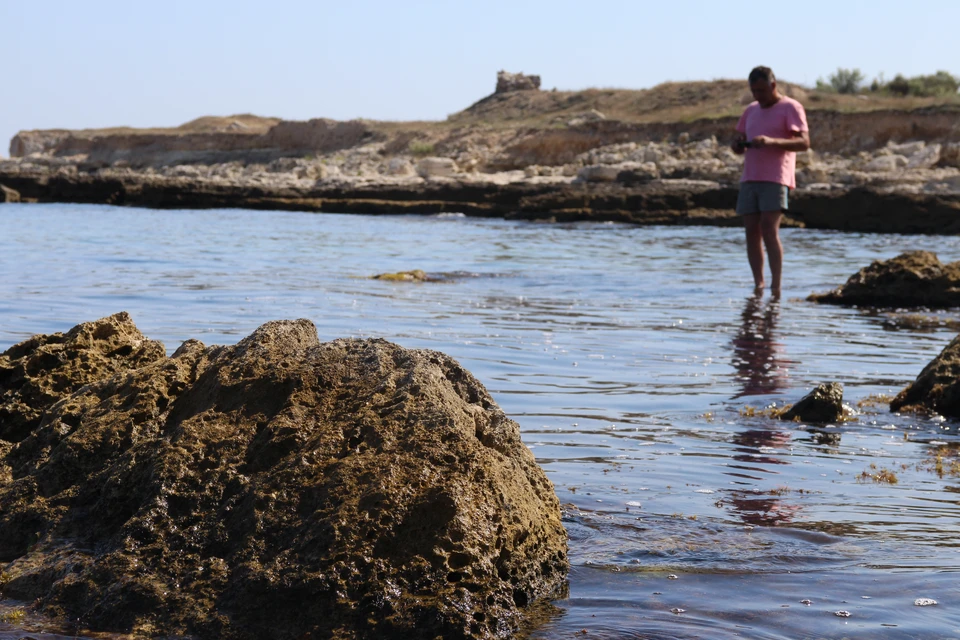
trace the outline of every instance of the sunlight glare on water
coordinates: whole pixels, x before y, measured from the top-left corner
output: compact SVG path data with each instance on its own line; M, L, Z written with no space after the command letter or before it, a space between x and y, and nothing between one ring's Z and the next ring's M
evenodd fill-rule
M570 538L570 589L534 637L642 638L960 637L960 478L935 472L935 455L955 456L960 445L956 422L887 413L885 405L868 402L855 421L830 427L778 422L762 415L764 406L794 402L819 382L841 381L848 404L899 391L956 335L943 325L902 324L892 312L820 306L804 301L805 295L837 286L864 265L914 249L935 249L943 262L960 259L960 238L784 230L785 288L781 302L753 298L740 229L701 227L638 227L607 224L549 224L443 216L359 216L230 210L166 211L71 205L5 205L1 206L0 348L125 309L147 336L164 341L169 353L190 337L213 343L234 343L268 320L310 318L322 338L382 337L408 347L442 350L461 361L521 426L523 437L556 486ZM405 283L370 280L373 274L413 269L446 276L439 282ZM897 484L875 481L881 470L894 474ZM915 606L917 598L935 599L937 606ZM937 312L939 319L958 319L955 313Z

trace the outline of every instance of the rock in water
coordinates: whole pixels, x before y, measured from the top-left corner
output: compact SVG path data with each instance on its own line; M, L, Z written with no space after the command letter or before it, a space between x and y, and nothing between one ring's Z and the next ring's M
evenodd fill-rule
M960 417L960 336L956 336L921 372L916 380L901 391L890 403L890 411L911 411L934 412L951 417Z
M518 425L506 417L479 382L447 355L427 350L408 350L382 340L338 340L320 345L313 324L306 320L267 323L235 346L208 346L188 340L168 359L159 344L139 338L125 343L102 327L127 327L127 315L80 325L64 336L38 336L0 355L4 406L28 406L30 418L10 426L12 412L2 415L3 430L18 433L17 443L0 441L0 562L7 563L4 593L96 629L209 638L504 638L516 631L524 605L555 592L564 582L567 569L566 538L552 485L520 439ZM43 371L63 373L44 393L34 389ZM117 362L94 369L81 365L112 358Z
M942 308L960 306L960 262L942 264L935 253L927 251L914 251L905 253L886 261L877 261L850 277L844 285L827 293L810 295L807 299L815 302L846 305L865 305L899 307L938 307Z
M839 383L834 382L819 385L779 417L783 420L796 420L804 422L821 423L835 422L843 418L843 386Z

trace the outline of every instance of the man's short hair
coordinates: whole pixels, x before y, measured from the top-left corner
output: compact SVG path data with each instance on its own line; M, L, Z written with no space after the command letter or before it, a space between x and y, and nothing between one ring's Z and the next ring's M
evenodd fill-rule
M760 80L770 83L775 82L776 78L771 68L764 66L757 66L751 70L747 81L751 84Z

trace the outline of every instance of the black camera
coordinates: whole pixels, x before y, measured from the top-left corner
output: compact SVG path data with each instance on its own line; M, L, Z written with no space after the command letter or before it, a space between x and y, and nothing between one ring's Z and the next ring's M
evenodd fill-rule
M750 148L752 147L752 143L750 141L742 140L737 142L737 144L738 148L743 149Z

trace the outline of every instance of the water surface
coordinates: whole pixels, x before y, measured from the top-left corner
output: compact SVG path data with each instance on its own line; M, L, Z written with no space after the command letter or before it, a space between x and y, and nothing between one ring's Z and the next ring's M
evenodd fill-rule
M898 392L956 333L941 324L902 323L894 313L813 305L804 296L836 286L862 266L909 249L934 249L944 261L960 259L960 237L895 236L785 229L784 299L753 298L740 229L702 227L637 227L609 224L550 224L440 216L359 216L230 210L166 211L71 205L2 205L0 217L0 350L35 334L63 330L126 309L146 336L164 341L169 353L188 337L212 343L234 343L268 320L309 317L322 337L383 337L407 347L438 349L455 357L483 382L506 412L521 424L523 438L553 481L565 511L572 565L569 590L534 638L960 638L960 478L938 474L930 461L960 448L956 422L892 414L868 399ZM795 401L819 382L842 381L848 403L868 402L853 422L826 427L774 421L757 410ZM403 283L369 280L373 274L411 269L448 276L443 282ZM938 600L935 606L914 606L921 596ZM897 484L874 481L894 474ZM0 627L0 639L17 633Z

